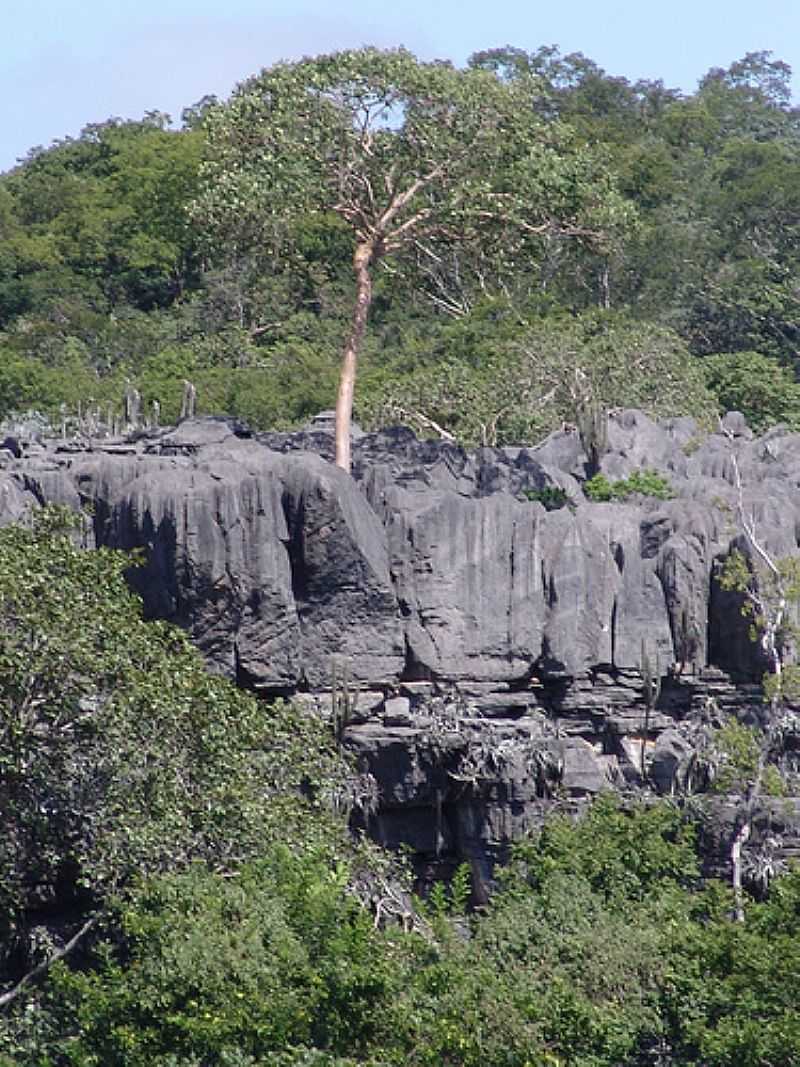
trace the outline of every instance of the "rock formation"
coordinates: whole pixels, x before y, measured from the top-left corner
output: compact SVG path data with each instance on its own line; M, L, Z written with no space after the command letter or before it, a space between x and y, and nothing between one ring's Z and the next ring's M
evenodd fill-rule
M327 430L255 435L228 419L200 419L118 440L72 442L7 438L0 451L0 523L15 522L45 502L88 509L87 545L144 549L145 564L130 573L149 613L184 626L212 668L265 695L294 696L313 712L328 713L333 675L348 678L354 710L345 734L363 770L378 779L379 810L357 815L377 838L391 845L406 842L431 865L467 858L480 873L552 803L589 796L607 787L682 790L699 721L758 702L761 664L734 594L723 592L714 580L718 564L742 538L735 522L734 449L745 487L745 501L769 550L779 556L797 553L800 524L800 436L779 428L756 440L738 415L727 416L724 433L704 434L687 418L656 424L635 410L612 415L601 470L611 480L648 468L668 478L675 495L667 501L640 496L623 503L591 503L583 493L587 464L576 431L557 432L536 448L463 450L449 443L421 441L402 427L356 438L352 479L329 462L333 438ZM569 503L552 511L530 498L548 487L563 490ZM658 701L647 703L642 673L645 658L661 680Z

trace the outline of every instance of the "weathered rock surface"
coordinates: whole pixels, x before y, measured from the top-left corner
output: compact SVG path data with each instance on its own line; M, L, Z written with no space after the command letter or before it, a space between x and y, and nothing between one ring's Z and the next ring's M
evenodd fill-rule
M331 435L325 431L255 436L228 419L200 419L125 441L5 441L0 454L0 523L21 521L31 509L50 502L92 509L88 544L144 550L145 565L130 572L148 613L184 626L213 668L267 694L300 694L310 708L326 710L334 670L359 692L348 742L381 787L381 806L369 829L387 843L407 842L428 857L461 856L485 865L557 799L581 799L608 787L677 790L691 746L685 724L709 706L734 708L759 699L757 692L732 685L757 681L762 669L736 596L718 589L715 567L735 545L746 548L736 528L735 453L744 488L744 503L767 547L777 555L797 554L800 537L800 436L779 428L756 440L738 416L727 416L724 433L704 436L688 418L657 425L638 411L613 415L602 470L612 480L646 467L667 476L675 492L669 501L640 497L624 503L593 503L584 498L585 461L575 432L557 432L536 448L463 450L450 444L418 441L409 430L396 429L355 439L352 479L330 464ZM657 707L647 709L641 692L644 655L663 682ZM548 486L564 489L571 505L550 512L526 495Z

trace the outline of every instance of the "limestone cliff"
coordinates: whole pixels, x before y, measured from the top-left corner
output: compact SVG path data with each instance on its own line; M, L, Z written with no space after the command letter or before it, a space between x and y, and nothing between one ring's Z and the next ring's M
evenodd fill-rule
M352 479L328 462L331 439L327 433L255 436L228 420L197 420L127 441L8 441L0 454L0 522L18 521L32 508L51 501L91 511L86 544L144 550L146 563L130 573L149 613L184 626L213 668L267 695L295 696L313 712L328 713L333 675L347 678L355 706L346 739L379 786L379 807L361 816L371 833L390 845L405 841L431 863L467 857L482 868L556 801L580 799L608 787L669 792L683 787L697 732L727 709L756 706L761 665L735 596L718 589L716 567L741 538L735 522L734 451L745 487L745 503L769 549L778 556L797 553L800 527L800 436L778 428L756 440L738 416L727 416L726 434L702 434L690 419L656 425L636 410L612 415L602 470L612 480L649 468L668 478L675 495L667 501L640 496L623 503L593 503L584 496L585 462L576 432L565 429L535 448L462 450L450 444L418 441L408 430L396 429L356 440ZM565 490L568 504L551 511L529 497L548 486ZM661 680L658 701L645 701L642 670L645 657Z

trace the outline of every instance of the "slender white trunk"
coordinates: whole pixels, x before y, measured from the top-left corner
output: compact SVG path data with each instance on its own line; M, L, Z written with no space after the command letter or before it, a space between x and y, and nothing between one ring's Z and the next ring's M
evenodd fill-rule
M362 345L369 310L372 300L372 289L371 266L374 254L374 246L372 241L358 244L354 256L354 268L356 276L356 297L350 329L344 349L336 407L335 430L335 464L350 473L351 467L351 433L353 400L358 357Z
M732 878L732 885L734 897L734 915L737 922L744 922L745 917L744 910L744 901L742 883L742 849L751 835L751 820L748 814L741 821L733 836L730 851Z

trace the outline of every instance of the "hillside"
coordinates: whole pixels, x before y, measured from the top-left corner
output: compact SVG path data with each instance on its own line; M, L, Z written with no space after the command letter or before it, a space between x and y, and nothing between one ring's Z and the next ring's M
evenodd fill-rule
M788 67L762 51L706 75L693 95L608 75L586 56L507 48L474 54L464 69L370 48L276 65L244 81L225 103L204 97L174 129L162 113L93 125L0 175L0 943L0 1067L791 1067L800 1061L796 991L800 982L800 671L796 662L800 593L799 270L800 112L791 106Z

